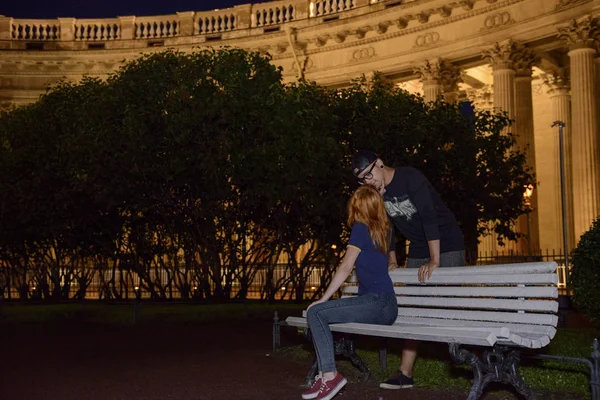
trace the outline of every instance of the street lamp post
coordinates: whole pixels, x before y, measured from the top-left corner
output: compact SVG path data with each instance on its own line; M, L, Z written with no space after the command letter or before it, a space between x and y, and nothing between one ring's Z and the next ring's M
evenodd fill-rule
M566 188L565 170L564 159L564 141L563 128L567 125L562 121L559 120L554 122L551 126L552 127L558 126L559 148L559 162L560 172L561 194L562 219L563 231L563 244L565 260L565 285L568 294L569 269L569 254L567 230L567 217L566 196L565 192Z
M527 242L528 244L528 260L529 262L533 254L532 243L531 238L530 219L530 215L533 210L531 208L531 198L533 194L534 187L531 183L525 186L524 199L525 197L525 203L529 210L526 215Z

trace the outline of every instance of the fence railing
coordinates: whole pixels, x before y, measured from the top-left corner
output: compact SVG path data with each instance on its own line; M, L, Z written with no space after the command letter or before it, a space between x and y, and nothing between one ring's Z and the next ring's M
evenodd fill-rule
M299 271L298 265L282 264L274 265L247 265L244 270L229 270L223 266L218 283L209 275L202 273L206 270L202 265L192 269L187 267L177 268L154 267L139 273L131 269L86 267L78 270L62 269L54 272L60 279L51 279L50 273L31 270L23 276L17 277L4 267L4 273L0 275L0 299L25 301L30 300L52 300L58 297L62 300L142 300L146 299L159 300L200 300L210 298L220 291L222 300L236 299L287 300L311 299L323 292L327 286L337 265L312 264ZM563 255L555 252L547 251L543 253L528 255L511 253L479 254L476 260L476 265L502 264L529 261L556 261L559 266L557 271L559 286L563 291L566 287L566 272Z

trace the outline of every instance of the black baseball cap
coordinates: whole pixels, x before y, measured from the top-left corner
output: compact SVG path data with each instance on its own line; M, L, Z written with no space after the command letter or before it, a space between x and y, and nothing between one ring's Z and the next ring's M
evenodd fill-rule
M352 163L352 170L354 175L357 176L367 168L367 167L378 159L378 156L372 151L362 149L364 150L360 150L354 155Z

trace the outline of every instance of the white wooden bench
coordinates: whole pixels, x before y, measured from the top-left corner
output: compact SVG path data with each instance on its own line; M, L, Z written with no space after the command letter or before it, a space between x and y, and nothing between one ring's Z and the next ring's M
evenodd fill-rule
M520 359L520 350L524 348L534 349L546 346L556 334L558 303L556 262L525 263L436 269L425 285L418 282L417 269L398 269L390 273L398 301L398 318L392 326L355 323L330 324L332 331L350 334L448 343L451 355L455 362L471 364L474 374L474 381L467 400L474 400L480 397L485 386L491 381L503 381L511 384L528 399L535 399L535 393L522 381L517 369ZM348 356L363 372L367 368L354 351L352 341L343 343L336 343L336 353ZM305 317L287 317L285 325L307 328ZM355 284L349 283L343 289L343 296L356 295L358 288ZM481 346L485 348L481 359L462 346ZM315 364L309 374L309 380L316 374Z

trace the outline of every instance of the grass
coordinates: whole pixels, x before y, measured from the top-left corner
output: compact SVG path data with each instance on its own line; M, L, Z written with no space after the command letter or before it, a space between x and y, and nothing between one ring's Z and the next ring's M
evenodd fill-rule
M591 358L593 339L599 336L600 332L594 329L585 329L559 329L551 344L542 350L531 352L523 352L521 365L519 369L522 379L544 399L591 399L590 384L590 371L586 365L566 362L529 359L527 354L546 354L582 358ZM423 342L419 351L419 357L415 363L414 372L418 386L426 389L468 391L472 383L473 376L469 366L454 364L450 358L447 345ZM384 372L379 369L378 342L373 339L360 339L356 341L357 352L370 368L374 379L378 381L385 380L395 373L400 364L401 340L392 340L388 342L388 355L387 368ZM314 356L312 344L306 342L305 344L292 346L282 349L281 355L311 362ZM514 399L515 395L508 391L508 386L496 386L492 399ZM339 364L340 370L355 374L357 370L353 370L349 363L342 360Z

